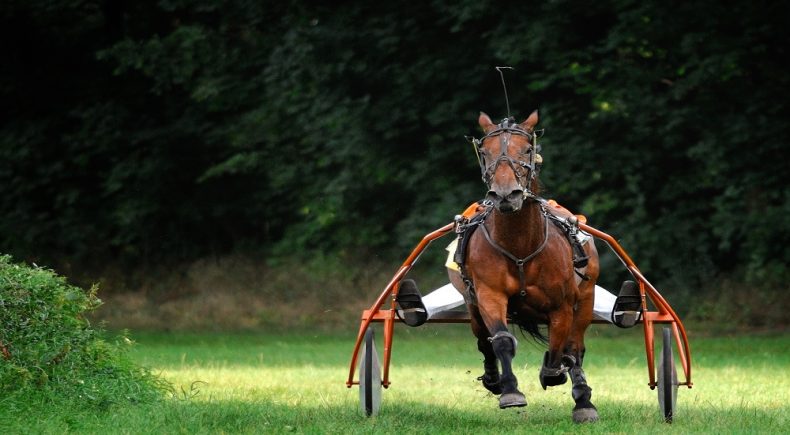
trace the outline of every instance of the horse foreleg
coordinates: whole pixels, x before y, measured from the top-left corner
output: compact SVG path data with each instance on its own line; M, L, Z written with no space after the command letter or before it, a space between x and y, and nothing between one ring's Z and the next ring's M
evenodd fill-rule
M499 399L500 408L527 406L525 395L518 390L518 383L512 369L512 361L515 355L517 340L507 329L506 319L507 299L504 294L490 293L487 299L480 298L480 315L491 335L488 339L495 355L501 366L501 373L499 383L501 387L501 395Z
M597 421L599 417L596 409L591 400L591 393L592 389L587 385L585 374L582 368L581 360L570 370L573 387L572 388L572 396L576 404L573 410L572 418L575 423L592 422Z
M592 305L592 298L587 298L580 301L578 309L575 314L573 328L567 349L567 352L575 356L576 362L570 371L572 383L572 396L575 402L575 406L573 410L573 421L577 423L590 422L597 421L599 417L596 408L591 401L591 394L592 390L587 384L585 374L582 368L585 354L584 335L591 321Z
M564 384L567 380L567 373L576 363L575 357L565 353L566 347L571 330L571 326L573 322L573 313L571 305L566 305L549 316L549 349L544 356L543 364L540 370L539 377L540 383L544 390L549 386L554 386Z
M526 406L527 402L524 394L519 391L517 379L512 370L512 359L514 358L517 345L517 341L515 337L504 328L496 332L490 339L493 350L502 367L502 373L500 377L500 381L502 393L499 400L499 408L503 408Z

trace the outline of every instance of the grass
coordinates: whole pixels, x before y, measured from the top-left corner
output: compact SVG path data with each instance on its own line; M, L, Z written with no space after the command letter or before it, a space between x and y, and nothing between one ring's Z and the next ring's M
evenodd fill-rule
M5 433L392 433L657 433L789 433L790 355L788 334L733 337L692 337L694 389L680 388L676 421L670 426L661 421L655 392L648 388L642 335L638 328L626 331L600 326L593 327L588 335L587 375L601 419L598 423L579 427L571 422L572 401L568 385L542 390L538 384L537 371L543 350L523 338L515 361L520 383L530 405L523 409L498 410L496 398L488 394L475 379L482 371L481 359L466 325L430 325L420 328L396 327L390 389L384 390L381 414L369 419L359 411L359 390L345 387L353 335L305 332L245 334L198 333L133 333L138 344L132 349L132 359L152 368L173 384L174 396L150 405L114 405L103 411L81 409L74 397L61 403L37 402L35 398L0 397L0 420Z

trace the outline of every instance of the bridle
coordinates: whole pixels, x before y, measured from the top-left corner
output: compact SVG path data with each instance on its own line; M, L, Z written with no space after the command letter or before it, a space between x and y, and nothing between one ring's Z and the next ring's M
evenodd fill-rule
M514 172L517 182L524 192L524 198L537 198L536 194L529 188L537 175L538 167L542 160L539 154L540 147L537 143L538 132L530 132L524 129L520 125L515 123L513 118L505 118L495 129L489 132L479 139L473 138L471 140L481 169L482 181L490 188L496 170L501 162L506 162ZM512 135L519 135L528 138L529 148L520 154L528 160L517 160L507 154L507 149ZM481 155L482 146L486 139L498 136L500 140L500 152L496 159L486 165L485 159Z

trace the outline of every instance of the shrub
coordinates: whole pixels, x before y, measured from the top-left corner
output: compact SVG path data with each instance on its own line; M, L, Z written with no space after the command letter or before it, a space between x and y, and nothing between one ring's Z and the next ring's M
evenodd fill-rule
M166 384L148 371L133 364L124 350L132 341L122 335L113 343L102 338L103 330L91 325L83 315L101 305L95 285L87 292L70 284L51 270L12 263L11 256L0 255L0 394L17 393L34 390L101 407L120 402L136 402L149 401L159 397Z

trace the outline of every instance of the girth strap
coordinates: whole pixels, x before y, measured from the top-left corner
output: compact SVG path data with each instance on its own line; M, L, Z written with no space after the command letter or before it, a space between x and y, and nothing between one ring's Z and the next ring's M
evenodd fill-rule
M483 222L480 226L486 239L493 248L512 261L517 265L519 274L520 296L526 296L526 286L524 268L524 264L528 262L541 253L547 244L548 238L548 219L545 215L546 211L541 207L544 213L544 239L540 246L532 253L523 258L518 258L495 242L491 237L484 223Z

